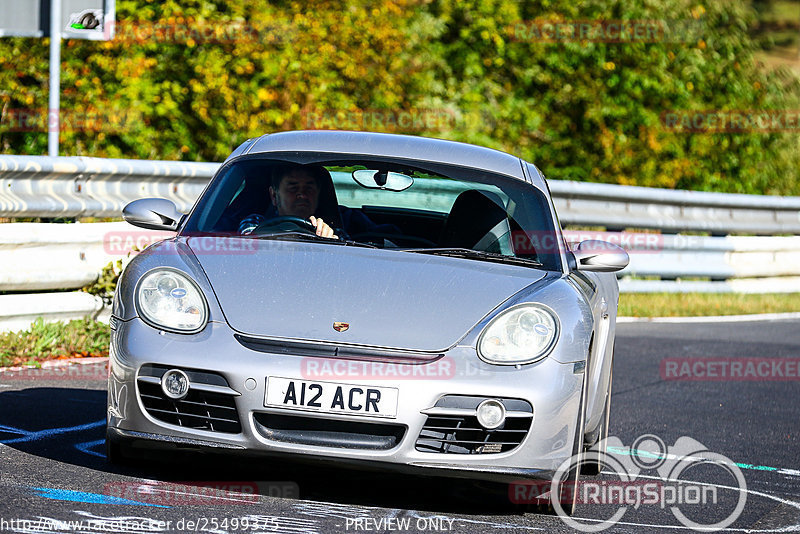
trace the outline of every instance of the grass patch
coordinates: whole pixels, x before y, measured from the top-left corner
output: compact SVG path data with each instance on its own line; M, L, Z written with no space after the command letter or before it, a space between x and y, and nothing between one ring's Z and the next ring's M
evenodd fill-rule
M800 293L772 294L751 294L677 293L622 293L620 297L618 315L633 317L711 316L720 315L738 315L768 313L793 312L800 311Z
M107 356L110 339L110 331L108 325L90 319L74 320L67 323L61 322L46 323L39 317L27 331L0 333L0 367L25 364L35 365L42 361L63 358L98 356Z

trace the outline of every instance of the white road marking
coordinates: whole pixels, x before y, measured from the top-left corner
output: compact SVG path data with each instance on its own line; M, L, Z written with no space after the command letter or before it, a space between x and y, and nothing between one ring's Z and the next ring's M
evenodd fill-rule
M638 323L642 322L659 323L706 323L710 322L719 323L767 321L789 320L800 319L800 312L789 312L785 313L775 313L744 315L710 316L682 317L656 317L652 318L632 317L617 317L617 323Z
M383 511L379 508L345 505L307 501L303 501L292 507L303 513L318 516L344 518L363 517L373 511ZM507 522L499 522L450 516L441 514L421 515L419 511L409 510L408 515L415 518L426 518L435 517L455 521L455 523L478 525L499 529L518 531L546 531L552 529L529 525ZM713 486L719 488L746 492L747 494L772 500L800 510L800 502L793 501L751 489L743 489L736 487L697 481L666 479L671 481ZM725 532L771 533L780 532L800 532L800 525L787 525L787 526L769 529L735 528L722 529ZM685 530L695 530L683 525L651 524L619 521L616 525L625 526ZM574 517L578 520L592 522L602 522L602 519ZM637 475L638 478L645 478L657 480L666 480L657 476ZM396 509L389 513L396 515Z
M363 518L372 517L371 511L382 511L382 508L350 505L345 505L336 503L313 501L299 501L291 507L302 514L317 517L328 517L344 519Z
M787 505L800 510L800 502L793 501L755 490L704 482L679 479L666 479L657 476L643 475L637 475L637 478L643 478L666 481L687 483L712 486L723 489L727 489L741 492L773 500L781 504ZM795 524L772 529L732 528L726 528L721 530L715 529L705 529L705 531L741 532L754 533L793 532L800 532L800 525ZM681 525L648 524L618 521L615 525L620 525L655 528L664 528L686 530L704 530L697 528L691 528ZM585 518L574 518L585 521L603 522L603 519Z

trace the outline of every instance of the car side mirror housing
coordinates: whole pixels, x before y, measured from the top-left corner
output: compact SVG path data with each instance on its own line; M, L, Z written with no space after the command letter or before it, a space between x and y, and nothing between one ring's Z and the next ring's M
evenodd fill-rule
M625 268L629 263L629 255L624 249L617 245L605 241L597 240L588 240L580 242L572 252L575 258L577 270L583 271L604 272L616 272Z
M166 199L156 198L145 198L136 200L129 203L123 208L123 217L126 222L136 226L148 229L159 230L176 231L179 224L184 215L180 212L172 201Z

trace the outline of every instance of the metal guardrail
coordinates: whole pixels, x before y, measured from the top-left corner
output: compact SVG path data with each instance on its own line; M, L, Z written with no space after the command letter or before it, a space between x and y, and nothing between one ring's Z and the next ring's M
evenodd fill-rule
M31 291L76 289L94 283L103 267L111 261L126 258L129 251L135 246L142 248L164 233L155 232L135 228L124 222L81 224L9 223L0 225L0 291Z
M686 231L705 231L720 235L742 233L766 235L789 234L800 234L800 197L783 197L673 190L640 187L565 181L548 181L562 224L587 225L601 225L610 229L649 228L671 233Z
M651 229L664 233L566 232L569 241L599 238L619 243L629 251L632 264L621 274L620 289L624 292L800 292L800 237L729 236L734 232L764 235L800 234L800 197L777 197L666 190L629 186L559 181L548 182L563 225L602 226L614 231L629 228ZM181 211L188 211L220 164L69 157L0 156L0 217L119 217L123 206L136 198L159 197L173 200ZM0 291L31 291L75 289L92 282L107 262L125 257L131 245L142 246L165 235L118 223L66 224L13 223L0 225ZM98 300L86 294L64 293L39 295L0 295L0 330L15 328L38 315L58 319L99 314ZM359 202L359 188L342 189L342 203ZM669 235L688 231L709 231L713 237Z
M125 204L138 198L158 197L172 199L182 211L187 211L220 164L212 163L107 159L79 157L9 156L0 155L0 217L37 217L118 216ZM800 197L779 197L654 189L641 187L551 180L549 184L562 224L603 226L610 229L649 228L667 232L706 231L716 234L745 233L768 235L785 234L800 234Z
M79 157L12 156L1 155L0 160L0 217L119 217L125 204L138 198L155 197L167 198L175 202L180 210L188 211L220 164L209 163L110 159Z

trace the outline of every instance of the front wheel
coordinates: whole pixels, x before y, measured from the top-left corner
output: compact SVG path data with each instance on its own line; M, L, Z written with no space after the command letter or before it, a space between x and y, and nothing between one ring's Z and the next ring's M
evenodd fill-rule
M107 432L105 439L105 443L106 461L110 464L119 466L132 464L132 460L128 453L128 447L124 444L109 437Z

